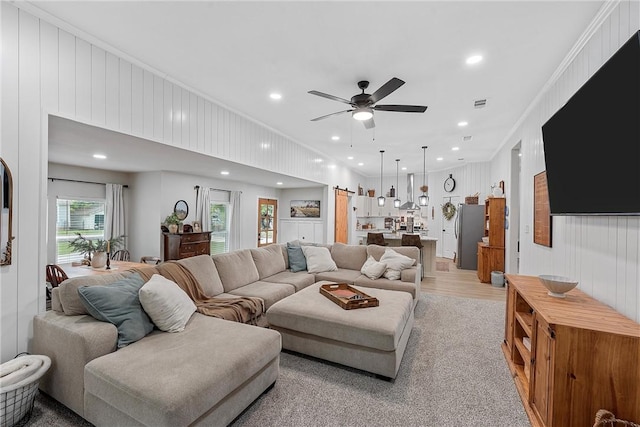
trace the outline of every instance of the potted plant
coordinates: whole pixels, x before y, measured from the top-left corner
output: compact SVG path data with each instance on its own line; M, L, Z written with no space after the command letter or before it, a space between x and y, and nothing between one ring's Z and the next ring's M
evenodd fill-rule
M75 252L79 252L85 255L87 261L92 267L97 268L103 267L106 263L107 255L107 251L114 251L123 244L125 235L123 235L106 240L99 238L95 239L89 239L85 237L80 233L75 233L79 236L69 243L69 247Z
M167 216L164 221L165 224L168 228L170 233L173 234L177 233L178 229L178 225L180 221L175 212Z

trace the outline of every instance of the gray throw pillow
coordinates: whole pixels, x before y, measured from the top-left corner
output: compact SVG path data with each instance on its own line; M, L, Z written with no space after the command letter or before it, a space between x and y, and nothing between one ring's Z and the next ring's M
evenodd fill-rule
M287 254L288 252L290 270L293 272L303 271L307 270L306 259L300 245L293 244L289 241L287 244Z
M80 298L88 313L97 320L114 324L118 330L118 348L121 348L142 338L151 332L154 326L148 316L143 309L139 299L139 290L144 285L144 281L139 274L135 273L123 279L108 285L100 286L84 286L77 288Z

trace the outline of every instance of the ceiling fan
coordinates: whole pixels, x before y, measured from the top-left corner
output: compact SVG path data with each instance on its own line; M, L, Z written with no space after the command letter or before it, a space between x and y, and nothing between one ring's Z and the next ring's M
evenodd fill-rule
M335 115L352 112L352 117L357 120L363 121L365 128L370 129L374 127L373 110L382 111L401 112L422 113L426 111L427 106L402 105L373 105L384 98L402 86L406 82L394 77L387 82L372 94L366 94L365 91L369 85L369 81L359 81L358 86L363 92L355 95L348 100L321 92L313 90L308 93L344 103L350 105L351 109L333 113L312 119L311 121L318 121Z

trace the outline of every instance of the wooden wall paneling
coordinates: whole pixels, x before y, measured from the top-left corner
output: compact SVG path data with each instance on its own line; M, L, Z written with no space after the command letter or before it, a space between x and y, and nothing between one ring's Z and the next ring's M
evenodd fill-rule
M139 67L133 64L131 67L131 132L136 135L142 135L144 127L144 110L145 96L143 74L143 70Z
M75 38L75 51L76 55L75 66L75 93L76 117L81 120L90 121L92 116L91 107L92 78L91 77L92 60L91 45L87 42L81 39Z
M166 143L171 144L173 140L173 124L172 120L173 116L173 85L169 81L165 80L161 80L163 84L163 119L162 117L163 124L163 141ZM156 82L159 80L155 80Z
M190 107L190 93L186 89L180 88L181 94L181 110L180 123L181 131L180 146L185 148L189 148L190 140L190 123L192 119L192 113Z
M17 340L19 351L26 351L29 340L34 313L38 313L40 296L44 304L44 286L26 285L44 283L44 272L39 268L33 268L34 255L40 260L41 249L44 245L44 238L41 234L39 225L44 224L40 203L41 199L40 191L23 192L21 188L40 189L42 182L41 158L43 145L41 141L41 120L40 43L39 20L27 13L19 11L18 82L18 140L18 157L11 167L13 174L14 187L18 193L14 198L15 212L13 225L15 237L12 256L19 269L20 286L17 286L17 324L25 326L18 328ZM65 85L65 90L70 88L73 94L73 85ZM36 242L35 249L27 242Z
M224 146L225 132L225 110L220 107L216 109L216 133L213 135L216 136L215 153L214 155L219 158L224 158L225 154Z
M634 29L640 29L640 2L636 1L630 1L629 4L629 13L628 13L630 25L629 27L633 30ZM627 38L632 37L630 33Z
M102 49L93 45L91 48L92 59L91 68L91 121L99 125L106 125L106 52Z
M189 131L188 146L190 150L194 151L198 151L198 120L199 116L198 103L198 98L200 98L191 92L189 95Z
M627 226L627 236L626 257L625 262L626 266L625 279L626 297L623 303L620 307L623 307L622 311L632 318L640 319L640 225L640 218L626 218Z
M12 172L14 181L14 187L19 171L19 128L19 69L18 65L19 45L19 26L18 9L3 1L0 5L1 11L0 16L1 46L2 58L0 78L2 93L0 100L2 115L2 124L0 128L0 138L2 142L2 156ZM0 355L2 362L11 359L18 353L18 336L19 324L12 320L17 318L17 305L18 297L17 274L20 261L15 254L11 265L2 267L1 276L3 284L0 301L0 309L2 313L2 322L0 322ZM16 213L20 211L14 209L13 222L14 232L20 219ZM18 246L18 241L13 244Z
M153 78L153 137L157 140L164 141L165 139L164 133L165 117L166 117L164 107L164 81L159 77L154 75Z
M120 120L118 129L124 132L131 133L132 127L132 65L130 62L120 59L119 65L120 69L119 80L119 118Z
M105 110L106 118L105 122L107 126L113 129L119 129L119 106L119 85L120 81L119 77L120 69L119 59L114 55L108 52L106 53L105 86L106 93L105 100Z
M205 101L202 97L198 97L198 104L197 109L198 113L197 120L197 142L196 149L198 152L205 153Z
M630 11L631 3L634 3L638 0L628 0L626 1L621 1L618 6L619 14L620 12L619 29L619 34L621 38L620 42L624 42L630 38L632 30L630 26L631 22L631 16ZM639 27L635 27L636 32Z
M205 153L210 154L212 151L212 113L212 105L210 101L206 100L204 102L204 143L202 151Z
M174 84L171 84L173 96L172 101L172 112L171 116L172 134L172 138L170 142L175 146L180 146L182 141L182 122L183 118L182 97L182 89L178 86Z
M75 108L75 47L76 49L75 37L63 30L59 30L59 91L59 111L66 115L75 116L76 111Z
M52 112L58 111L58 87L59 77L58 73L59 69L58 36L58 28L44 21L40 21L40 53L42 89L41 98L42 105L45 110ZM3 96L8 87L3 84ZM2 115L7 114L7 110L4 110Z
M148 138L154 138L154 104L155 100L154 81L154 77L152 73L146 70L143 70L143 114L143 125L142 134Z

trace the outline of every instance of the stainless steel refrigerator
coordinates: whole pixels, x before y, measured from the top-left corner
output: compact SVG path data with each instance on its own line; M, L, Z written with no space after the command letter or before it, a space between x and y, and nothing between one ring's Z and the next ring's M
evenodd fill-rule
M477 270L477 243L481 241L484 234L484 205L477 205L459 204L458 209L455 226L455 235L457 239L457 248L456 263L458 268L462 269Z

